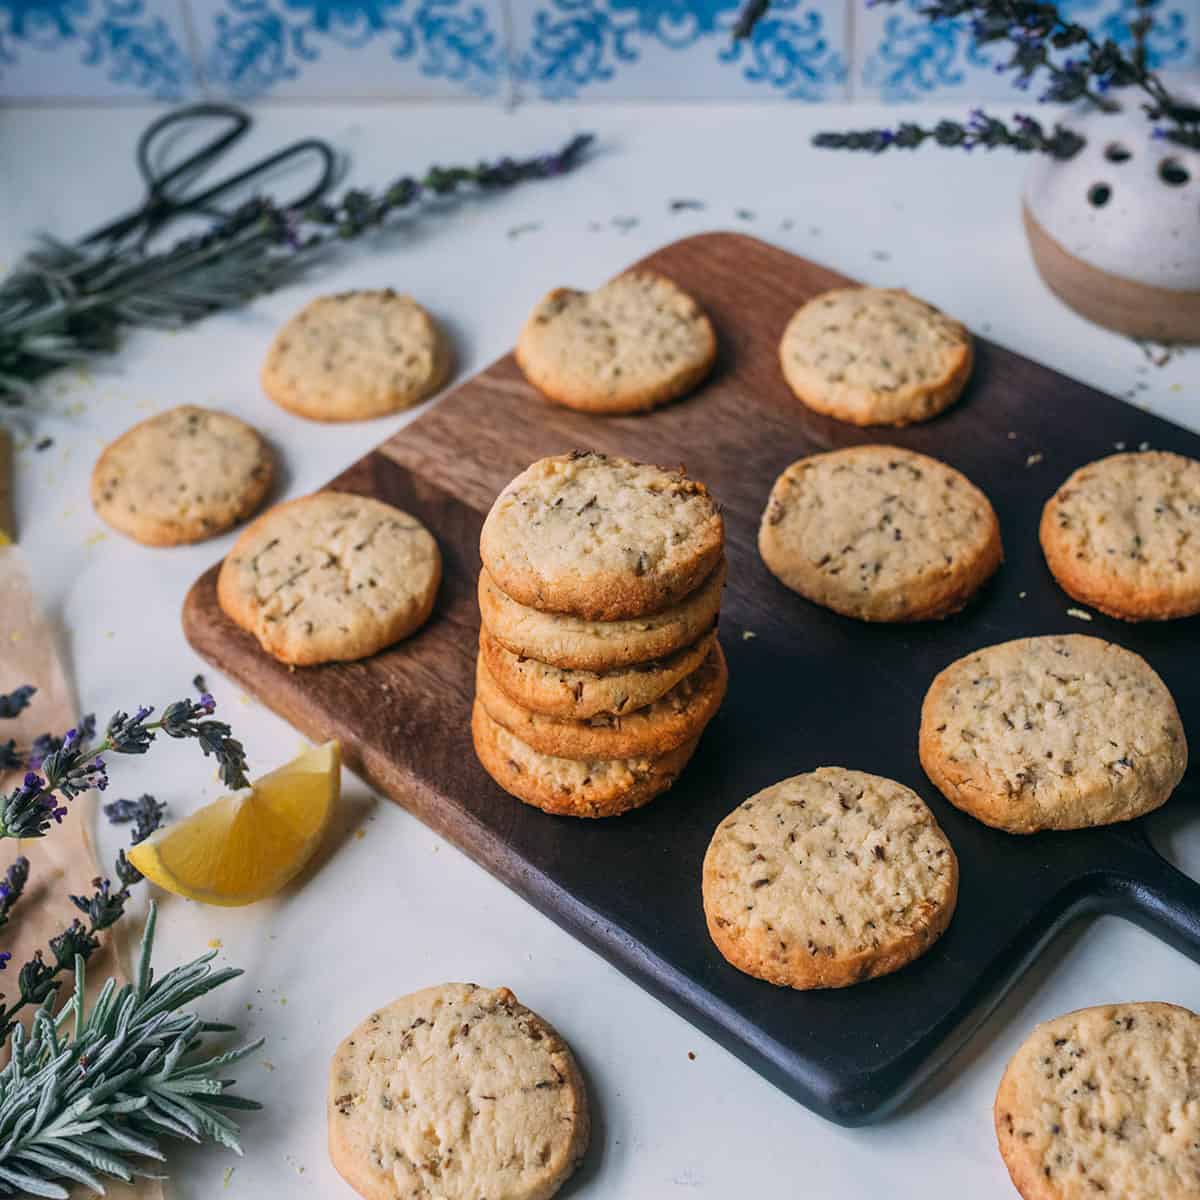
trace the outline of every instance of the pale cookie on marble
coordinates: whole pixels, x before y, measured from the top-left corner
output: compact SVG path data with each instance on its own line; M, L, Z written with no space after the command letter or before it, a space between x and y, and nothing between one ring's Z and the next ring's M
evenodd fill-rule
M473 707L472 730L474 746L481 765L501 788L525 803L556 815L591 818L613 817L642 806L670 788L695 751L696 739L658 757L642 756L612 760L576 760L541 754L499 725L477 699Z
M1120 646L1081 634L1020 639L988 647L952 663L933 680L922 706L919 742L920 760L929 777L950 802L990 826L1013 833L1084 828L1133 819L1163 805L1182 778L1187 762L1187 742L1176 706L1165 684L1145 660Z
M449 375L451 356L447 341L430 314L412 298L387 289L347 292L315 299L282 328L271 345L261 373L262 386L270 399L293 414L324 422L355 421L390 414L415 405L436 391Z
M1200 614L1200 461L1164 451L1116 454L1086 465L1073 473L1044 506L1039 540L1051 571L1068 595L1109 615L1132 621L1170 619Z
M808 301L793 315L783 335L779 350L782 369L790 388L803 403L817 412L860 426L882 425L901 426L931 418L950 406L961 394L973 367L972 337L962 324L902 290L850 287L831 290Z
M727 568L723 558L701 585L675 605L645 616L610 622L594 622L564 614L543 612L513 600L496 585L485 568L480 573L477 591L484 630L511 653L562 669L604 673L666 660L710 634L717 624Z
M441 556L435 539L415 517L380 501L352 494L326 491L281 504L262 515L242 533L220 568L217 594L222 611L235 623L255 636L266 652L282 662L297 666L367 657L415 632L430 617L441 576Z
M482 628L480 632L480 653L492 680L513 702L530 711L562 719L583 720L606 716L621 716L653 704L702 665L716 642L715 630L664 659L603 672L561 668L513 653Z
M1095 1196L1124 1200L1196 1200L1200 1188L1200 1016L1185 1008L1156 1001L1104 1005L1071 1012L1038 1025L1014 1055L1001 1079L994 1105L994 1120L1000 1151L1013 1183L1023 1200L1094 1200Z
M658 757L697 739L716 713L724 697L728 680L726 663L719 644L715 644L703 665L653 704L622 715L605 714L584 720L567 719L529 711L513 700L494 681L480 653L477 663L476 698L493 720L538 753L567 759L590 760L632 759L641 756Z
M332 1165L350 1186L369 1200L549 1200L576 1169L589 1146L590 1120L585 1085L569 1047L548 1023L520 1003L508 988L489 989L470 984L447 983L407 995L369 1015L336 1049L330 1069L327 1106L328 1144Z
M703 863L703 904L710 936L723 956L737 969L775 984L803 990L842 987L896 971L924 953L948 926L957 901L958 867L955 852L926 805L913 791L887 778L836 767L826 767L782 781L755 794L725 818L715 831Z
M930 457L891 446L860 446L806 457L790 465L774 483L760 526L758 544L764 563L785 585L805 597L845 615L869 621L914 621L940 618L959 610L998 567L1003 556L999 525L988 498L958 471Z
M268 445L254 428L230 414L187 404L158 414L132 427L102 452L91 475L91 500L96 513L110 527L148 546L171 546L206 540L227 530L257 510L269 490L274 476L274 460Z
M530 382L550 399L564 406L592 413L625 413L647 410L681 396L694 388L710 371L716 357L716 340L710 321L697 302L661 274L634 269L591 292L557 288L538 303L519 334L515 359Z
M589 451L577 451L536 461L503 489L485 519L480 540L480 556L493 581L512 599L539 610L566 613L592 621L615 621L645 616L678 603L710 574L724 552L724 526L720 511L705 487L682 472Z

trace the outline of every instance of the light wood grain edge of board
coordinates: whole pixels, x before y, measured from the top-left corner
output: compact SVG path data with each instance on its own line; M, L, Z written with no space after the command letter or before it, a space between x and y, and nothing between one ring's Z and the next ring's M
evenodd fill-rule
M0 547L16 541L15 525L12 507L13 449L11 432L0 424Z

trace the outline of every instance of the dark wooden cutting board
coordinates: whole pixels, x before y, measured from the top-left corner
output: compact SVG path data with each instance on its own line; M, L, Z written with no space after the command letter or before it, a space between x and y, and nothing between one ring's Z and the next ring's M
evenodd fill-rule
M270 659L217 608L214 567L192 588L183 611L186 635L201 654L313 739L341 738L347 763L640 983L806 1105L835 1121L851 1125L879 1118L961 1043L1060 924L1084 910L1120 911L1200 958L1200 888L1156 855L1138 825L1019 839L988 829L950 807L923 776L916 753L919 709L926 686L945 664L984 645L1033 634L1080 632L1110 638L1146 656L1173 689L1187 729L1200 732L1200 620L1131 627L1100 616L1083 624L1045 569L1036 538L1041 505L1069 471L1125 443L1200 455L1200 438L987 342L979 343L974 376L962 401L929 424L897 432L859 430L812 414L793 398L780 376L776 347L789 315L806 297L847 281L835 273L743 235L709 234L674 243L643 260L690 291L711 314L721 340L718 367L700 392L650 416L593 418L549 405L525 382L510 355L496 362L330 484L384 500L417 514L437 536L445 556L445 579L434 616L416 637L368 661L291 671ZM507 797L476 763L468 730L479 617L475 597L480 526L498 490L533 459L579 446L688 468L725 506L730 571L720 628L732 678L728 699L674 790L637 813L599 823L551 817ZM932 805L961 858L961 899L949 931L923 959L891 977L835 992L795 993L746 977L725 963L707 938L700 902L700 865L718 820L751 793L782 778L830 763L878 773L912 786ZM783 588L763 567L756 550L756 529L772 481L790 461L818 450L885 440L940 457L963 471L989 494L1001 520L1007 561L996 578L964 612L944 622L908 627L868 626L815 607ZM1193 803L1196 770L1170 803Z

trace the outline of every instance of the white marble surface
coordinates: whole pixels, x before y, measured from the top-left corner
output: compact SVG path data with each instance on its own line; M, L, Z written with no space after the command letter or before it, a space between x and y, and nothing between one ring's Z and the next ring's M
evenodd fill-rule
M173 550L148 550L106 533L88 508L87 477L99 447L146 414L183 402L218 404L254 421L281 449L286 495L309 491L401 426L402 419L320 429L275 409L260 394L256 372L273 328L310 296L340 287L392 285L412 291L449 323L459 348L461 379L507 349L528 307L554 284L592 285L666 240L703 229L740 227L873 283L906 285L1007 346L1199 428L1200 353L1154 367L1138 345L1086 325L1042 290L1023 245L1017 216L1022 164L1013 158L924 153L879 159L821 154L806 145L814 128L886 120L884 109L622 106L503 111L415 104L407 107L275 107L260 112L257 149L312 131L326 135L353 154L353 180L374 184L426 162L547 148L580 128L599 132L602 152L575 177L464 205L452 218L428 217L347 254L323 276L181 334L137 336L111 366L55 385L33 424L55 444L19 455L17 492L21 537L87 710L162 702L184 692L202 664L184 643L177 613L187 586L232 540ZM269 1043L239 1074L242 1088L268 1105L245 1123L245 1159L207 1149L174 1156L175 1197L350 1197L329 1166L324 1148L324 1069L335 1042L364 1014L399 993L447 978L506 984L560 1027L580 1054L599 1114L594 1147L570 1197L783 1196L1000 1200L1013 1194L995 1148L989 1108L1003 1063L1034 1021L1085 1004L1146 997L1196 1005L1197 967L1147 934L1112 918L1078 925L1058 940L952 1066L885 1125L849 1132L811 1115L649 997L408 816L347 777L343 817L320 862L282 898L243 910L205 909L167 897L162 906L160 961L165 965L221 942L220 960L248 970L209 1007ZM138 198L130 152L150 110L18 109L0 109L0 257L8 263L35 228L70 236ZM180 815L218 792L212 772L191 747L168 747L136 769L116 765L114 793L153 789ZM210 671L210 686L258 765L270 768L296 750L297 734ZM1184 796L1156 825L1176 862L1200 874L1200 834ZM1048 460L1030 468L1029 486L1048 493L1063 472ZM702 199L705 210L669 213L672 198ZM106 858L119 838L102 830Z

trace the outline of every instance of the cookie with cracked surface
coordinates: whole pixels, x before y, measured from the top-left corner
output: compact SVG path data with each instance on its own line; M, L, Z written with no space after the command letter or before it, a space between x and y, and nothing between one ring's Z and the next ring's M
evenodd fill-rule
M622 716L653 704L701 666L716 643L715 631L664 659L604 673L555 667L511 652L482 627L480 635L480 653L492 680L514 703L532 712L563 719L582 720L606 716Z
M716 713L724 697L728 678L725 660L719 644L714 645L703 665L651 705L622 715L605 714L584 720L555 717L527 710L513 700L494 682L481 652L477 664L476 697L493 720L540 754L570 759L593 760L629 759L641 756L659 757L686 743L695 741Z
M727 569L723 558L704 582L678 604L645 616L610 622L594 622L564 614L543 612L515 601L498 586L485 568L479 573L478 592L482 624L491 637L511 653L562 669L604 673L667 659L711 633L716 626Z
M520 1003L508 988L488 989L472 984L447 983L404 996L370 1015L336 1049L330 1069L327 1106L328 1144L332 1164L345 1181L367 1200L480 1200L549 1200L584 1159L591 1131L585 1086L569 1046L547 1022Z
M452 361L448 343L430 314L411 297L386 289L347 292L315 299L283 326L271 345L261 373L261 383L270 400L296 415L323 422L355 421L386 415L411 407L437 391L448 375Z
M1106 1005L1074 1011L1038 1025L1010 1061L999 1086L994 1105L994 1119L1000 1152L1016 1189L1025 1200L1087 1200L1100 1195L1127 1200L1193 1200L1200 1195L1200 1111L1200 1016L1187 1009L1166 1003L1142 1002Z
M709 374L716 357L716 340L710 321L696 301L668 279L650 271L636 270L625 273L591 293L562 288L553 290L535 307L518 338L515 359L528 380L550 399L566 407L593 413L627 413L647 410L687 394Z
M1016 833L1083 828L1134 819L1163 805L1179 782L1187 765L1187 742L1175 703L1165 684L1145 660L1126 649L1094 637L1071 635L1025 638L988 647L952 663L935 678L922 705L919 746L921 763L931 780L953 804L992 827Z
M658 757L642 756L611 760L576 760L541 754L493 720L478 699L472 713L472 733L476 753L485 770L501 788L523 802L556 815L592 818L615 816L644 805L671 787L695 751L696 739Z
M102 452L91 475L91 500L96 513L107 525L147 546L170 546L196 542L219 535L253 513L265 498L274 477L274 459L265 441L255 429L231 414L187 404L159 414L132 427Z
M367 657L415 632L430 616L441 576L441 556L435 539L415 517L380 501L351 494L326 491L281 504L262 515L243 532L220 568L217 600L229 619L255 636L264 650L281 662L299 666Z
M959 610L995 571L1003 559L999 524L988 498L958 471L928 456L890 446L861 446L809 456L790 465L776 480L761 522L757 544L765 564L780 581L806 598L845 615L869 621L914 621L941 618Z
M1200 614L1200 461L1167 452L1150 451L1112 455L1075 470L1045 506L1040 527L1041 545L1051 572L1068 595L1109 615L1130 621L1170 619Z
M710 935L721 954L739 970L772 983L801 990L842 987L896 971L924 953L948 927L957 899L959 866L952 847L925 803L911 790L891 780L843 768L827 767L784 780L752 796L722 821L713 836L703 863L703 904Z
M973 348L970 334L962 324L903 290L850 287L823 292L803 305L792 317L779 344L783 374L795 395L810 409L858 426L902 426L931 418L950 406L960 395L972 370Z
M588 451L577 451L536 461L503 489L486 517L479 542L482 561L493 580L511 599L543 611L566 613L592 621L614 621L640 617L676 605L711 573L724 551L724 523L717 506L705 487L682 472Z

